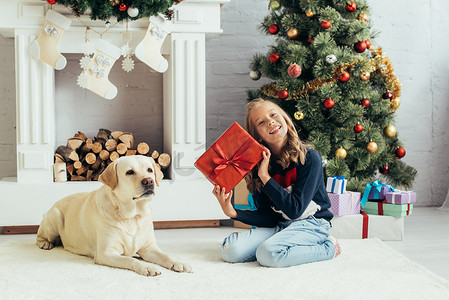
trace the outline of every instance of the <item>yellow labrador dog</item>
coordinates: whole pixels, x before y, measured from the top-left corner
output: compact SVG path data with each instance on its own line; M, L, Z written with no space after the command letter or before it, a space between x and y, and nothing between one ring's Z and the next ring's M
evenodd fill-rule
M120 268L132 270L144 276L152 276L159 275L160 271L153 263L178 272L192 272L191 267L170 257L162 252L156 243L151 210L148 204L163 175L156 165L153 159L145 156L135 155L122 157L110 164L98 179L105 185L97 190L87 193L79 193L68 196L58 201L44 216L37 235L37 244L40 248L48 250L61 243L66 250L77 254L89 256L94 258L95 263ZM139 255L142 260L133 257Z

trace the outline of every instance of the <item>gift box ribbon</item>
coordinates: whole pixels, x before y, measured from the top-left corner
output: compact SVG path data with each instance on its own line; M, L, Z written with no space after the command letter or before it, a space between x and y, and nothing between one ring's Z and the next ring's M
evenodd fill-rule
M332 191L334 191L336 182L338 181L336 180L341 180L343 181L341 185L341 194L343 194L344 190L344 183L345 177L343 176L333 176L330 178L333 178L332 185Z
M362 225L362 239L364 239L368 238L368 223L369 219L368 215L364 212L361 212L363 218Z
M378 215L383 215L383 204L386 203L386 200L384 200L381 202L376 203L378 204Z
M252 144L252 140L248 139L238 150L233 156L233 157L229 159L220 146L216 143L210 147L217 153L218 157L214 157L213 161L217 166L215 167L209 177L213 180L224 170L231 164L243 177L252 169L252 163L250 162L252 155L247 153L246 155L245 153Z
M375 182L367 184L361 202L362 207L364 207L367 201L371 190L373 190L374 194L377 198L383 186L388 187L390 191L395 191L395 188L389 185L384 184L382 183L378 180L375 181Z

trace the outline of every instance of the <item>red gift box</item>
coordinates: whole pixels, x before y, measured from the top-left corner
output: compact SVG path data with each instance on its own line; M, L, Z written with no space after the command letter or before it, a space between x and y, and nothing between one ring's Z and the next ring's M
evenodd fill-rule
M195 167L201 171L212 184L225 188L226 193L230 192L249 172L263 157L264 148L245 130L235 121L201 156L195 163Z

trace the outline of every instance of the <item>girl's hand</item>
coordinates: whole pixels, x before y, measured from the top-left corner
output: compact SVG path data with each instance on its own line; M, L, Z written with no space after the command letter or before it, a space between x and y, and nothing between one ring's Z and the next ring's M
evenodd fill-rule
M263 183L265 185L269 180L271 178L268 172L268 167L270 162L271 154L270 150L266 147L265 148L264 146L265 150L263 153L263 158L259 165L258 174L259 177Z
M233 192L232 193L232 189L227 195L225 189L226 188L220 188L220 186L216 185L215 186L212 192L215 197L217 198L220 205L222 209L225 214L226 215L231 218L235 218L237 217L237 213L232 205L231 201Z

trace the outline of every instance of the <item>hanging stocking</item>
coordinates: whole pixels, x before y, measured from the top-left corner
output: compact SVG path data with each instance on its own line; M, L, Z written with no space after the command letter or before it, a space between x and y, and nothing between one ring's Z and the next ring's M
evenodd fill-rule
M71 22L71 20L60 14L52 10L49 10L46 15L44 25L39 36L31 45L31 52L36 58L40 59L55 69L60 70L66 66L67 60L62 54L58 52L57 48L59 40L65 30L69 29Z
M161 47L166 37L171 31L172 23L164 18L161 14L157 16L150 16L150 24L144 38L137 46L135 50L135 56L140 60L155 70L162 73L168 69L168 62L161 54Z
M120 56L120 49L108 42L100 39L96 43L96 50L94 55L90 62L79 76L78 79L78 85L88 89L102 97L109 99L115 98L118 92L117 87L110 82L108 78L109 73L115 62Z

